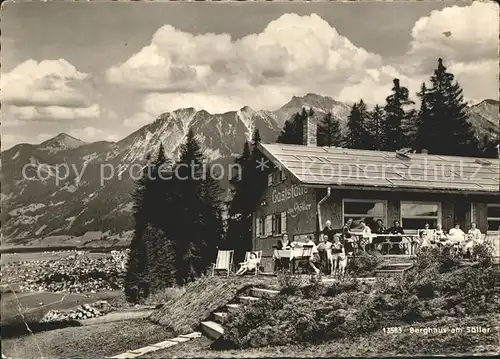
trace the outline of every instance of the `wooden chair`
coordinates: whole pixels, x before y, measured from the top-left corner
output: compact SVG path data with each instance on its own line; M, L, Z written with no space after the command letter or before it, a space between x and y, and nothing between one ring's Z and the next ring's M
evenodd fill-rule
M259 271L259 269L261 265L262 254L262 250L258 251L248 251L246 252L244 261L239 263L240 267L240 269L242 265L249 260L252 253L256 254L258 262L257 262L255 270L255 275L257 275Z
M212 274L212 276L214 276L216 271L226 271L227 273L227 277L233 270L234 265L233 262L234 254L234 250L219 250L217 256L216 263L213 263Z
M309 268L309 264L312 253L313 246L311 245L304 245L301 247L302 251L301 256L295 259L296 265L299 266L306 264L307 266L307 268Z

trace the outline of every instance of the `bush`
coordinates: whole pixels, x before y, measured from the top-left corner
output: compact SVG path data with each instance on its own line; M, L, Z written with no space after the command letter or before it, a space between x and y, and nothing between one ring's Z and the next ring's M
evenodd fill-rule
M352 274L354 274L358 276L362 276L371 275L376 268L381 264L381 256L375 254L362 252L360 255L349 258L348 271Z
M281 293L284 294L289 295L293 295L297 293L299 291L302 284L302 280L297 276L292 275L288 272L281 272L279 273L278 274L278 282L281 289Z
M478 244L473 247L473 253L481 267L490 267L493 263L493 251L491 247L491 246L486 243L481 243L483 244Z

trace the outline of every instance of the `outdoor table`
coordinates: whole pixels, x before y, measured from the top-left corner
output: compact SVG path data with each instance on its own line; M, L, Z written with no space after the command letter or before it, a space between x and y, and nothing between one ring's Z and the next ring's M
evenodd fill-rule
M418 240L419 236L415 234L374 234L364 235L360 233L358 234L354 233L354 235L365 238L369 238L369 243L372 243L373 238L383 237L381 238L402 238L402 242L397 242L385 241L380 244L387 244L391 246L403 244L406 253L410 255L414 253L412 244L416 242L416 238Z
M302 247L298 247L296 248L279 250L275 249L274 252L274 257L278 259L285 258L289 259L289 268L291 273L293 274L295 270L295 259L299 258L303 258L304 249Z

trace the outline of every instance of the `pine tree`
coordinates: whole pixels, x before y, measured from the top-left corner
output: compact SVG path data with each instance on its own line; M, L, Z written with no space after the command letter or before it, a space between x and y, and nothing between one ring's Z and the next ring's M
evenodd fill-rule
M487 134L484 134L482 138L480 143L481 157L494 158L498 158L499 156L499 152L498 147L500 143L499 138L499 136L495 137L491 137Z
M343 140L339 122L329 111L324 117L322 121L318 124L317 133L317 140L318 146L330 146L341 147L343 144Z
M416 134L413 146L419 153L424 149L429 150L433 145L432 143L440 140L435 136L439 136L439 135L434 127L431 108L430 107L430 93L425 83L422 83L420 91L417 94L420 100L420 109L419 109L416 121Z
M284 126L278 137L277 142L287 144L303 144L303 121L308 118L310 113L314 113L311 108L308 112L305 108L302 108L302 111L293 115L290 119L285 122Z
M205 271L209 263L213 262L215 253L223 235L222 210L222 204L219 199L220 189L217 182L211 177L200 145L196 139L191 128L187 133L186 141L181 146L179 159L175 165L174 172L174 177L176 195L173 199L172 204L176 209L173 216L175 223L166 232L168 237L175 240L176 264L176 280L178 284L183 284L194 279Z
M373 150L382 150L384 146L384 135L383 130L385 115L384 111L382 107L377 105L368 113L367 126L367 130L369 134L369 139L366 146Z
M147 245L148 253L148 268L151 285L151 290L156 291L170 287L175 284L175 254L174 243L170 240L168 238L164 230L149 224L146 228L143 235L144 241Z
M371 146L371 140L370 135L367 129L368 113L365 104L361 98L360 103L356 103L351 107L351 111L348 117L347 126L347 134L345 139L346 147L354 149L369 149Z
M394 85L392 89L392 94L386 98L386 104L384 108L386 115L384 125L384 132L385 142L384 149L390 151L395 151L403 148L408 141L405 137L406 135L401 124L410 116L405 111L403 107L414 102L409 99L409 92L407 88L400 86L399 78L393 80Z
M480 154L479 145L469 120L466 110L467 106L462 95L463 91L459 85L454 79L454 75L448 72L446 68L443 64L443 60L440 58L436 69L430 79L432 86L427 92L425 96L427 109L422 110L418 120L419 126L416 142L420 148L426 148L429 153L448 155L465 156L475 156Z

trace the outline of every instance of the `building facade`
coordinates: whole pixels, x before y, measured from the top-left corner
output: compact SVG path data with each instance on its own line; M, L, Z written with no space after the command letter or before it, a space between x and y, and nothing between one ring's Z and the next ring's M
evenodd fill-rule
M352 219L355 227L362 219L369 225L380 218L387 227L392 226L394 221L399 221L407 233L415 233L427 223L434 229L438 223L447 231L457 223L466 234L472 222L476 222L478 228L494 244L496 255L500 256L500 194L499 190L500 160L418 154L410 154L313 146L315 142L304 138L305 145L259 144L262 155L272 163L268 176L268 185L254 214L253 227L253 250L263 250L263 263L266 270L271 270L273 247L284 232L292 239L304 241L309 234L317 235L327 220L331 220L333 228L341 228L348 218Z

